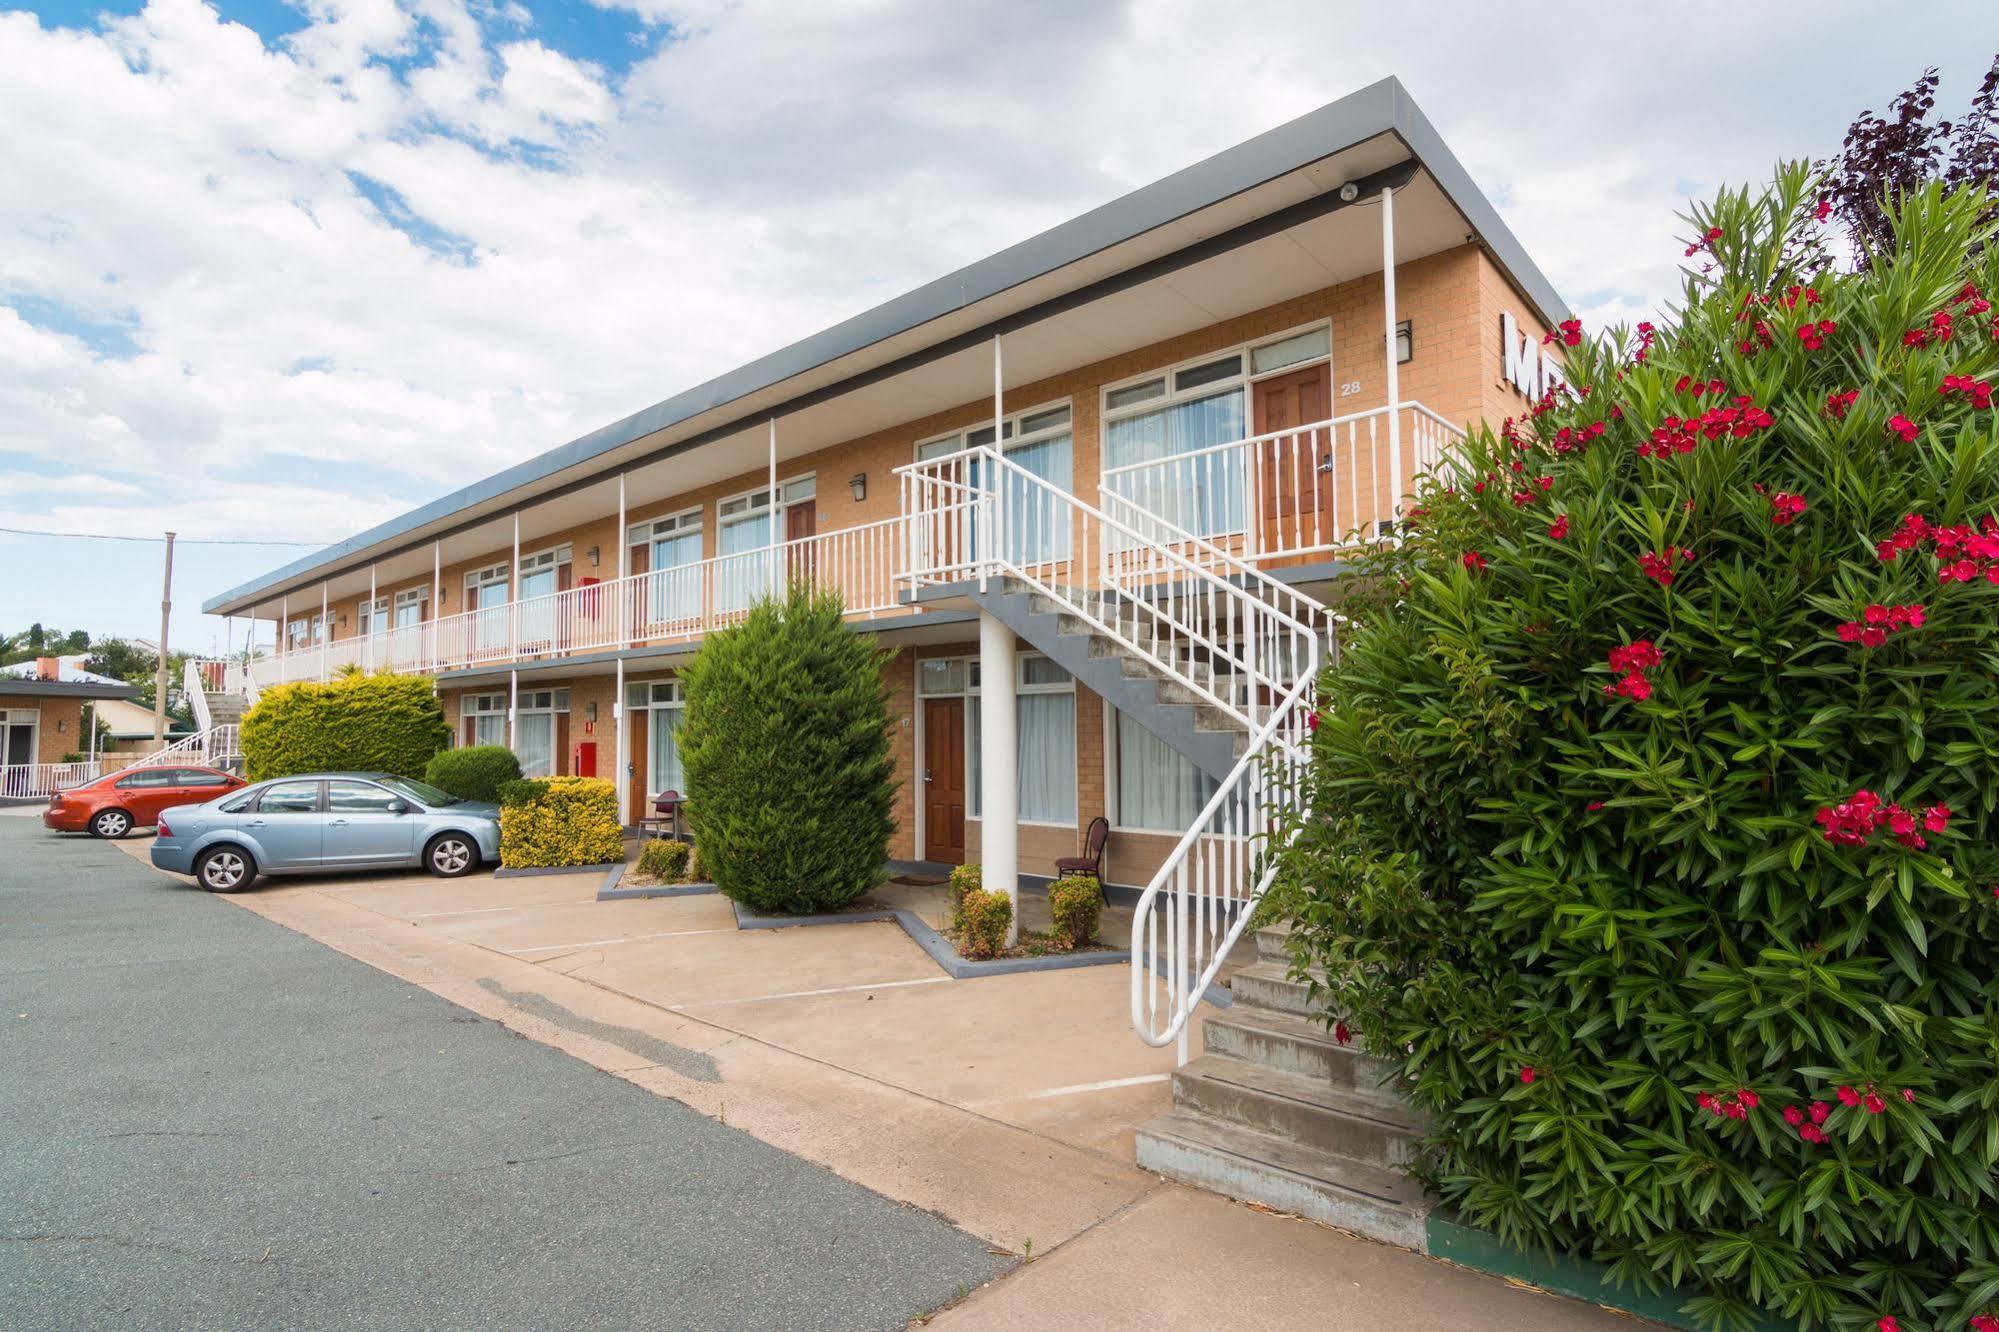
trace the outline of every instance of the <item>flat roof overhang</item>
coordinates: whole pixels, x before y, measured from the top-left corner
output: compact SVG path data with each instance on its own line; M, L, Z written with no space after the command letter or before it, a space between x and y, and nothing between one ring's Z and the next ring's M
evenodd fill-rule
M1567 309L1395 79L1383 81L811 337L206 601L206 613L275 617L281 599L347 598L367 591L372 565L379 584L394 585L430 572L435 543L447 565L509 545L514 512L523 511L523 540L575 526L615 508L620 474L632 508L760 469L768 458L768 423L776 420L779 463L992 394L992 338L1002 336L1007 383L1023 385L1380 269L1379 191L1395 187L1398 264L1474 241L1482 246L1544 320L1567 318ZM1349 182L1360 189L1351 202L1338 197Z
M76 698L83 699L137 699L142 692L137 686L73 681L53 681L0 677L0 697Z

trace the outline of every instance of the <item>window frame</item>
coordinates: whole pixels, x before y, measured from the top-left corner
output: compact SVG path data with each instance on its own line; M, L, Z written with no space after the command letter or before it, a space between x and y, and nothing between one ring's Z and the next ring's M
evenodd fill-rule
M1235 389L1246 392L1255 383L1323 363L1333 366L1333 321L1329 315L1272 334L1250 339L1099 386L1099 438L1104 437L1111 422L1162 410L1186 402L1195 401ZM1326 330L1327 348L1325 354L1301 359L1265 372L1254 371L1254 352L1322 328ZM1178 375L1234 356L1240 357L1239 373L1181 390L1177 385ZM1124 406L1110 407L1111 394L1161 380L1164 392ZM1244 416L1245 426L1253 428L1252 405L1245 397Z
M1002 454L1043 442L1065 432L1071 436L1071 488L1073 484L1075 432L1076 425L1073 394L1005 414L1002 418ZM993 429L992 419L988 417L957 429L918 439L912 446L912 462L920 463L954 455L974 446L966 442L972 434ZM1032 432L1024 432L1021 427L1025 420L1058 409L1067 411L1066 420L1058 426L1052 425L1040 427ZM927 458L924 451L940 443L952 446L934 450Z
M326 804L325 781L318 779L301 780L293 779L278 779L259 791L255 800L255 813L305 814L324 814ZM265 801L275 792L285 787L309 785L315 787L315 801L312 809L265 809Z

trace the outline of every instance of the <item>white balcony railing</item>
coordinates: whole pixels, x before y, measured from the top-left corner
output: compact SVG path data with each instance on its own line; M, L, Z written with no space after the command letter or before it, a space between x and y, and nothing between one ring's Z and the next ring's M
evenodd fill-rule
M1403 498L1395 490L1410 491L1418 474L1435 470L1464 433L1427 407L1406 401L1399 409L1401 466L1396 466L1390 448L1390 409L1382 408L1106 469L1101 482L1103 492L1255 564L1284 557L1333 554L1391 534Z
M755 601L797 585L840 594L849 616L873 617L897 606L895 577L904 551L905 522L899 517L688 564L584 585L507 604L456 613L420 624L300 647L249 662L246 681L254 690L290 682L327 680L348 669L428 673L690 641L741 619Z
M98 777L103 770L100 761L15 765L0 766L0 799L22 799L45 798L57 791Z

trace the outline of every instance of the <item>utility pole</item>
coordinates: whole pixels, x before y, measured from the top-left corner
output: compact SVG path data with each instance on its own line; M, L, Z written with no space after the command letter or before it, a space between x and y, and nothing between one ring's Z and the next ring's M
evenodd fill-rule
M164 562L161 624L155 684L156 690L154 725L154 738L157 743L163 743L165 734L168 670L168 642L171 605L171 586L174 542L176 534L169 530L165 535L165 557Z

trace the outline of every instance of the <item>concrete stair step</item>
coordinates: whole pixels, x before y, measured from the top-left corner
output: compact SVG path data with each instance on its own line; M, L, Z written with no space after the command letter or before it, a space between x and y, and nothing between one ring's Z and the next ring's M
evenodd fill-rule
M1413 1159L1424 1127L1412 1109L1391 1096L1282 1072L1224 1056L1204 1054L1174 1072L1174 1104L1218 1121L1264 1133L1304 1147L1390 1170Z
M1308 982L1291 979L1288 961L1273 961L1259 956L1259 960L1234 972L1229 983L1235 1001L1305 1017L1312 1017L1319 1009L1310 1000Z
M1288 945L1291 929L1289 923L1280 925L1263 927L1256 931L1256 947L1258 959L1289 963L1290 955Z
M1397 1173L1236 1125L1222 1123L1194 1111L1178 1108L1143 1125L1137 1132L1137 1156L1140 1167L1232 1197L1256 1202L1419 1251L1425 1250L1425 1219L1429 1209L1418 1185Z
M1386 1070L1376 1061L1368 1060L1355 1044L1341 1045L1313 1018L1237 1002L1226 1010L1208 1015L1203 1030L1204 1051L1256 1064L1278 1072L1324 1081L1336 1087L1378 1096L1394 1096L1381 1082Z

